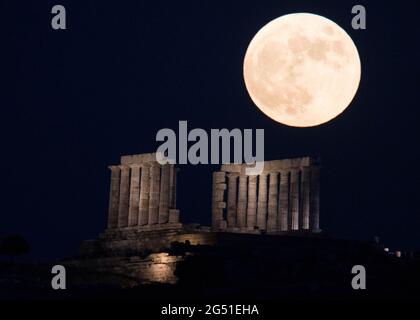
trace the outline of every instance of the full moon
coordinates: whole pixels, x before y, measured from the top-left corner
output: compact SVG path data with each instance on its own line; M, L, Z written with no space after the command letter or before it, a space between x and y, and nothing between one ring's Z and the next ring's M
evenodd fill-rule
M296 127L308 127L320 125L336 117L348 107L355 95L359 85L361 73L361 65L359 56L356 46L348 34L334 22L322 16L306 13L296 13L282 16L266 24L254 37L250 43L245 56L243 69L245 84L251 98L261 111L274 120L286 125Z

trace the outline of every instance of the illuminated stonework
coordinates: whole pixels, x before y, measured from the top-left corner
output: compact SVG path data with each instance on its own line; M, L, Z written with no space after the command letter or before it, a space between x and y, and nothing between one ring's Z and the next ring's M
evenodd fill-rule
M110 192L108 218L108 229L118 229L130 227L148 230L157 227L167 226L172 227L179 223L179 210L176 209L176 182L177 170L172 164L160 165L156 160L156 154L151 153L138 155L122 156L120 165L110 166L111 174Z
M257 233L277 233L295 231L304 231L319 232L319 182L320 168L317 160L309 157L269 161L264 162L264 171L258 175L246 175L247 164L226 164L221 166L221 171L213 173L212 222L212 227L214 231Z
M248 247L253 244L264 247L287 237L283 236L300 232L303 237L318 237L319 227L319 165L314 158L303 158L268 161L264 162L264 171L259 175L246 175L245 165L227 164L222 166L221 171L213 173L212 217L212 228L194 224L184 225L179 222L179 212L176 208L176 168L172 165L161 165L156 162L155 153L121 157L121 165L111 167L110 197L107 229L96 239L86 241L82 244L79 254L79 258L66 262L66 264L108 274L123 276L125 285L135 285L139 283L175 283L179 280L175 274L178 265L184 261L188 255L196 255L194 248L214 248L243 243ZM280 234L277 237L270 234Z

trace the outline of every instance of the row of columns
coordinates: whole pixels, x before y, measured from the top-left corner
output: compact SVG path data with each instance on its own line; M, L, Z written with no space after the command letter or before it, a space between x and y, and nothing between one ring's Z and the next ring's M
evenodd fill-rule
M319 167L312 166L298 169L283 170L272 172L264 172L258 176L233 173L217 172L213 174L213 229L225 229L238 228L242 230L264 230L268 232L274 232L294 230L319 230ZM224 213L224 192L227 188L227 209ZM225 178L227 176L227 184Z
M179 214L178 210L174 210L176 207L176 177L177 169L171 164L161 165L157 163L132 164L126 165L110 166L111 174L109 211L108 214L108 228L120 228L138 226L162 224L179 221Z

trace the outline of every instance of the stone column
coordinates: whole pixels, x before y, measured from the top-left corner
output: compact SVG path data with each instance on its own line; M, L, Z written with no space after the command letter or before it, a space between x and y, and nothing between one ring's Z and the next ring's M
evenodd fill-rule
M146 225L148 224L149 216L149 202L150 180L150 168L148 164L144 164L141 168L140 194L139 199L139 213L138 224L141 225Z
M319 223L319 213L320 203L319 199L320 195L320 167L312 167L311 170L310 193L310 229L316 232L320 232Z
M132 165L131 167L131 171L130 194L129 208L128 219L128 226L135 226L138 224L139 206L139 200L140 178L140 166L138 165Z
M290 224L291 230L298 230L299 228L299 170L293 169L292 168L290 175L290 210L291 226Z
M122 164L120 167L121 172L120 185L120 190L118 214L118 226L119 228L128 226L128 218L129 204L130 172L130 168Z
M152 163L150 169L150 182L149 205L149 215L148 224L151 225L157 224L159 221L159 206L160 184L160 165L157 163Z
M237 200L237 185L238 177L239 176L230 174L229 176L228 174L228 193L227 198L227 226L230 228L235 227L236 223Z
M282 231L288 231L288 222L289 200L289 172L284 170L282 170L280 174L280 183L279 206L279 230Z
M247 214L246 225L248 230L254 230L255 226L257 226L256 216L257 204L257 186L256 184L257 180L257 176L255 175L249 175L248 178L248 193Z
M236 226L242 229L246 227L246 217L247 195L247 179L248 177L244 175L240 175L242 176L239 176L239 181L237 209Z
M308 167L303 167L301 173L301 202L301 218L300 216L301 222L301 227L304 231L309 229L310 197L310 171Z
M110 229L118 227L118 212L119 204L120 174L120 170L119 166L108 166L111 171L111 175L110 188L109 199L108 222L108 228Z
M259 176L258 189L258 197L257 218L257 224L259 229L262 230L266 230L267 226L267 174L263 173L262 172Z
M278 198L277 200L278 192L278 172L273 172L269 174L269 181L268 208L268 212L267 231L269 232L273 232L277 231L277 206Z
M174 208L176 208L176 192L177 176L177 172L178 170L172 163L169 168L170 168L169 177L170 175L169 182L169 192L170 196L169 201L169 207L173 209Z
M222 230L226 228L226 222L223 216L223 211L226 207L226 202L224 202L224 194L227 186L225 182L226 178L226 172L213 172L212 200L212 225L213 229L218 230Z
M159 224L168 223L169 215L169 202L170 194L169 190L170 186L169 187L170 179L170 168L168 164L162 166L161 175L159 206Z

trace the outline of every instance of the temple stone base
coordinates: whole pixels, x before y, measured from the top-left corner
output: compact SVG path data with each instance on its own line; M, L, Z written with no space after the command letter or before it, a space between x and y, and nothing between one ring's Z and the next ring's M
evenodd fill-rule
M84 270L82 273L89 272L97 274L96 281L101 284L108 276L118 277L118 284L123 287L136 286L140 284L159 283L174 284L178 282L176 270L180 263L204 254L211 254L215 250L219 250L220 257L233 256L245 250L260 252L277 252L283 259L290 254L289 249L304 242L311 246L312 239L316 242L323 241L324 236L310 232L306 234L302 232L286 232L281 235L265 235L244 233L234 229L227 232L213 232L208 228L193 224L171 229L143 231L128 228L117 232L103 232L98 239L84 242L77 257L60 262L67 266ZM217 263L217 258L213 263Z
M194 245L198 245L213 244L210 228L201 227L196 224L188 225L183 225L179 223L168 223L164 225L160 224L152 226L135 227L131 227L116 229L108 229L99 235L97 239L84 241L81 246L79 252L79 257L96 257L119 256L148 253L153 252L159 252L167 248L170 248L172 243L176 242L187 243Z
M159 253L152 253L146 256L136 255L125 257L121 256L109 257L101 257L93 259L73 260L64 261L65 266L91 271L102 275L97 281L97 283L105 283L109 282L104 275L114 275L114 279L113 283L121 287L132 287L141 284L160 283L173 284L177 283L178 279L175 275L175 271L178 263L184 260L184 256L174 256L164 252Z
M171 223L161 224L149 225L129 227L122 228L116 229L107 229L99 236L102 237L107 237L110 235L115 235L134 234L143 233L144 231L148 231L171 230L181 230L183 229L183 225L181 223L177 222L169 222Z
M212 231L217 231L233 233L250 234L261 235L265 234L270 235L302 235L302 236L321 233L322 231L321 229L305 230L289 230L285 231L277 230L270 231L257 229L246 229L238 227L231 227L223 228L224 225L222 223L222 227L218 230L214 230Z
M319 164L317 159L306 157L302 158L268 161L264 162L264 170L258 175L248 175L246 164L223 164L219 172L213 172L212 203L212 227L202 227L197 224L184 225L180 223L180 212L176 207L177 170L173 164L159 164L154 153L121 157L120 165L111 166L110 197L107 229L95 239L83 242L78 257L64 261L67 265L120 276L136 284L154 282L173 283L177 281L174 272L179 262L209 246L225 249L232 250L232 254L255 245L263 250L268 245L277 250L275 243L280 240L286 243L288 236L293 239L319 237Z

